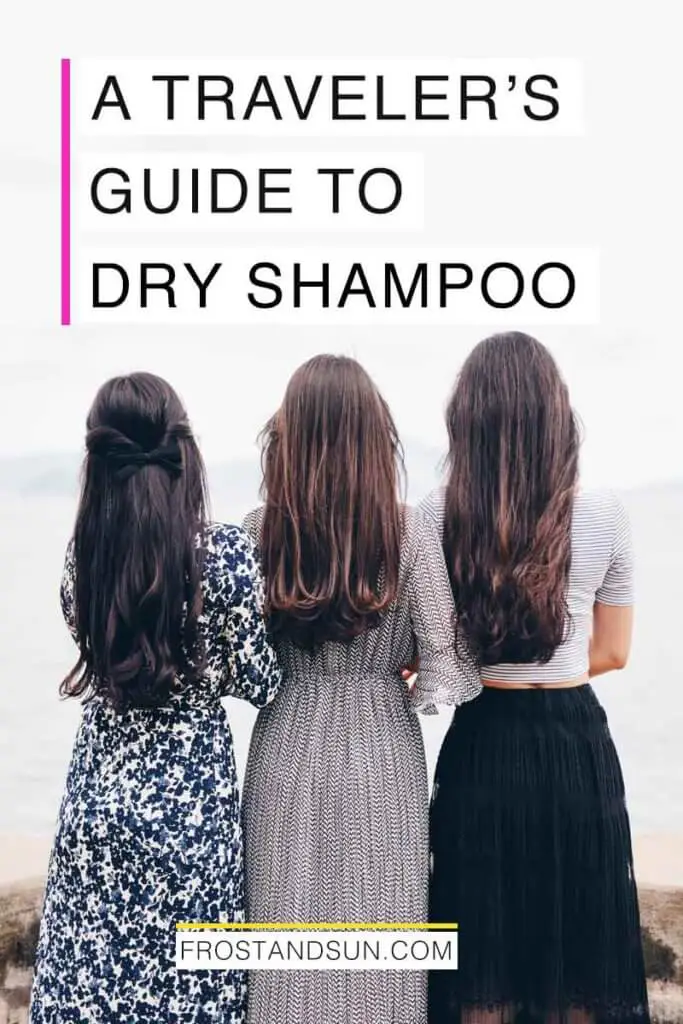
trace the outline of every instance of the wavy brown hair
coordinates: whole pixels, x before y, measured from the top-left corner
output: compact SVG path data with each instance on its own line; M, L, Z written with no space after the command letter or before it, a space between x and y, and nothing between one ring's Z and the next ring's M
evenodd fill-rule
M446 413L449 438L449 476L446 492L444 546L458 614L458 629L480 664L547 662L568 631L569 617L566 598L571 556L571 519L578 474L579 433L566 386L549 351L535 339L519 332L490 336L475 347L460 372Z
M74 599L75 626L80 655L77 663L61 685L62 695L87 699L102 693L116 708L162 705L174 689L195 679L204 659L198 635L198 619L201 612L202 550L198 542L208 518L204 466L181 401L166 380L145 372L110 379L99 389L87 419L86 452L82 475L82 488L73 541L75 572Z
M395 599L398 587L401 522L399 487L403 465L402 451L390 410L366 371L352 358L318 355L301 366L290 379L281 407L262 433L263 496L265 504L261 543L262 562L267 588L267 608L271 630L310 650L325 641L349 641L374 626Z

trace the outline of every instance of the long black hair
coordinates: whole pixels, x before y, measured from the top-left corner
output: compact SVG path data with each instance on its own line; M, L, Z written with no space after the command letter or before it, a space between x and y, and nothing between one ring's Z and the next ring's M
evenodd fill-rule
M197 623L201 612L201 537L208 517L204 466L182 403L169 383L150 373L135 373L109 380L99 389L87 419L86 454L82 476L82 487L73 540L75 627L81 656L60 687L62 695L88 698L103 693L119 710L132 706L160 706L176 688L193 680L202 666L202 653Z
M539 341L525 334L514 332L489 337L474 348L461 370L447 410L447 422L450 444L445 520L445 551L458 614L458 627L480 664L547 662L571 628L566 598L571 558L571 520L578 473L580 434L566 385L551 354Z

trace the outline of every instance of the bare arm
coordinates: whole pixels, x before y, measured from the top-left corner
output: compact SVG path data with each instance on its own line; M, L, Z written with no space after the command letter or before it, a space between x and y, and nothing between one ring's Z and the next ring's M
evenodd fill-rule
M591 678L613 670L623 669L627 663L631 646L633 623L633 607L595 603L593 615L593 629L589 654L589 674Z
M613 670L624 668L629 658L633 625L634 579L633 550L631 531L626 511L619 501L614 504L614 538L611 558L603 583L597 592L593 613L593 628L589 654L589 674L591 678Z

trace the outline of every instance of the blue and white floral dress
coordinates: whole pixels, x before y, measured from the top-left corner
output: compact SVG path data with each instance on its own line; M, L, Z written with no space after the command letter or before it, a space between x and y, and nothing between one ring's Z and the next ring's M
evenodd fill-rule
M201 679L158 709L132 709L120 714L102 697L86 703L69 770L49 870L30 1013L32 1024L243 1024L247 981L242 973L217 971L175 971L175 923L182 921L243 921L243 871L238 789L231 733L220 698L230 693L261 707L272 701L282 679L262 616L263 584L251 539L239 528L214 523L207 531L201 628L207 665ZM69 550L61 590L64 616L74 631L74 563Z

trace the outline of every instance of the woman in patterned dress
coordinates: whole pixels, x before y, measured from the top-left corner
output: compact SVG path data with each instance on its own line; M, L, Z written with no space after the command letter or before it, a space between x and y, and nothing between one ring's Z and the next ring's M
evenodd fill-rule
M70 766L49 868L30 1014L30 1024L242 1024L246 981L241 973L175 971L175 924L180 921L238 921L243 919L242 846L232 740L220 697L231 693L262 707L274 697L281 678L262 618L262 583L251 540L240 528L207 522L203 464L180 400L165 380L139 373L109 381L100 389L88 417L83 487L73 541L69 544L61 592L64 615L79 648L79 660L62 685L63 695L84 698L84 710Z
M481 692L477 672L468 672L455 656L454 607L439 536L398 500L398 438L388 409L366 372L352 359L320 355L302 366L290 381L282 405L265 432L264 473L265 506L249 516L246 525L262 552L270 625L285 678L274 703L259 713L251 744L244 793L245 861L248 920L266 922L424 922L427 916L428 858L428 792L424 748L416 709L432 710L437 703L462 704ZM248 1021L258 1024L425 1024L428 1011L425 971L266 971L252 972L249 983ZM418 652L422 661L416 689L410 696L399 671Z

